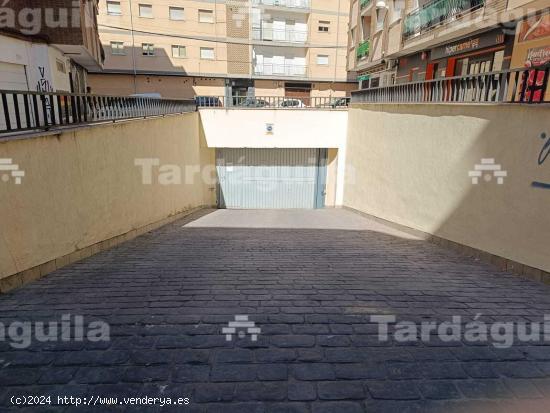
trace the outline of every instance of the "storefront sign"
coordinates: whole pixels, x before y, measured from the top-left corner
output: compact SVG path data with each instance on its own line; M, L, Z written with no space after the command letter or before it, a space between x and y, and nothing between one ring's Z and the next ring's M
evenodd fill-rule
M431 60L435 60L455 55L490 47L504 43L504 36L501 30L497 29L486 33L481 34L478 36L465 39L461 41L442 46L432 49L431 54Z
M540 66L550 62L550 46L546 46L542 47L534 48L528 50L526 60L526 66L529 67L536 66Z

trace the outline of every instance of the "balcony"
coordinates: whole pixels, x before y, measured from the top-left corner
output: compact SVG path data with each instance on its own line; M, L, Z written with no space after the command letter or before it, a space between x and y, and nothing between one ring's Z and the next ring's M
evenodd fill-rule
M256 64L254 67L254 74L260 76L269 76L298 77L302 77L302 78L307 76L307 65L285 64L263 63L265 64Z
M362 10L366 8L367 8L367 7L371 2L371 0L360 0L360 9Z
M360 43L357 49L357 56L360 60L361 59L368 56L369 54L370 46L370 42L371 41L367 40L361 43Z
M265 27L252 27L252 39L258 41L280 42L289 43L297 43L302 44L307 42L308 38L308 32L303 30L285 29L276 29Z
M295 9L305 9L309 10L311 6L310 0L253 0L252 3L253 6L259 5L269 7L279 7Z
M485 0L434 0L411 12L405 17L403 27L403 39L407 40L411 38L430 31L439 25L447 23L465 14L481 8L485 5Z

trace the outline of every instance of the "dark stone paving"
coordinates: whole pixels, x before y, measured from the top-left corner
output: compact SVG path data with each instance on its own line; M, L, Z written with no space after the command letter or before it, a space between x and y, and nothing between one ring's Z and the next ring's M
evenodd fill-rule
M0 402L6 411L14 410L9 401L14 396L51 396L52 406L28 407L23 411L86 411L281 412L339 413L358 412L550 412L550 345L542 340L524 343L514 334L515 344L507 349L494 347L498 342L428 340L402 343L394 335L384 342L377 340L377 325L371 322L370 315L395 314L398 321L448 321L453 316L461 316L464 323L474 319L486 322L502 321L537 322L550 310L550 288L502 272L429 243L366 230L196 228L183 226L181 221L63 269L39 281L0 298L0 319L6 339L0 342ZM110 341L38 341L33 333L28 348L13 349L14 337L21 342L24 328L12 322L62 321L63 314L83 316L85 324L100 320L110 323ZM55 406L58 396L79 397L89 403L101 403L100 397L135 397L190 398L190 405L174 407L118 406ZM263 330L255 343L248 337L227 342L220 331L236 315L247 315Z

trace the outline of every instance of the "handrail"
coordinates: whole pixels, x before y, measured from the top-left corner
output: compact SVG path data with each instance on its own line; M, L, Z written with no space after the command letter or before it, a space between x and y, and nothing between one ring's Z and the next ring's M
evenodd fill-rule
M260 64L254 64L254 74L260 76L279 76L306 77L308 72L308 65L285 64L265 63Z
M403 24L403 39L406 40L417 35L424 33L431 30L439 24L443 24L458 15L471 12L484 6L486 0L433 0L410 12L405 16Z
M308 30L284 29L279 29L264 27L252 27L252 40L263 41L275 42L296 43L306 43L308 40Z
M311 7L310 0L253 0L252 4L259 4L267 6L274 6L290 8L297 8L308 9Z
M550 93L548 85L550 70L550 64L532 68L489 72L475 75L457 76L425 81L411 82L365 89L352 92L352 103L492 103L527 103L531 104L550 103Z
M347 109L350 101L350 97L310 97L306 96L302 97L282 96L232 96L228 97L222 96L198 96L196 99L197 107L202 108L246 109Z
M0 134L34 130L48 130L53 128L138 118L196 111L196 103L192 100L170 99L163 99L141 96L114 96L90 94L55 92L43 92L12 90L0 90Z

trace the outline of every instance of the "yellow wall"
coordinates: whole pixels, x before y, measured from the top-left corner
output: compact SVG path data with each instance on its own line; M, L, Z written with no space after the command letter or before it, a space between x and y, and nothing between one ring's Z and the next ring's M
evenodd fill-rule
M537 189L530 186L533 181L550 182L550 158L540 166L537 162L544 144L540 134L550 135L550 107L490 105L413 105L354 105L349 114L344 200L344 205L354 209L539 269L550 271L549 241L550 227L550 189ZM509 173L502 186L492 182L472 185L468 173L483 158L493 158Z
M121 15L108 15L105 0L101 0L98 19L101 41L106 53L105 70L132 72L135 63L137 71L161 74L176 74L198 76L222 76L231 78L236 75L248 74L253 65L252 48L247 47L251 37L248 17L251 2L242 0L229 7L224 1L184 0L149 0L143 3L152 5L153 18L139 17L139 2L134 2L131 11L128 2L121 2ZM308 22L308 42L311 49L307 56L308 79L347 82L346 58L349 0L313 0L308 14L295 8L291 13L278 6L261 8L263 19L280 17ZM174 21L169 19L169 7L184 7L184 21ZM199 23L199 9L213 10L214 23ZM200 58L200 47L211 47L215 49L215 56L212 60ZM153 43L155 48L155 56L142 56L142 43ZM187 56L183 58L172 56L173 45L186 46ZM124 42L124 54L112 54L111 42ZM326 54L330 56L328 66L316 65L316 54ZM295 51L294 44L289 43L287 47L278 46L278 50L284 55L292 55ZM318 32L319 21L330 21L330 32ZM135 30L132 37L132 21ZM243 30L237 30L242 24Z
M89 74L88 82L94 94L119 96L130 95L136 93L160 93L163 98L193 98L197 96L218 96L223 97L225 93L225 80L220 78L198 78L179 76L172 76L138 75L134 81L133 75L117 74ZM349 96L352 91L357 89L357 83L327 82L312 82L311 97L342 97ZM255 80L255 95L259 97L264 96L285 96L285 81L269 80Z
M21 184L3 183L0 193L0 225L2 229L0 240L0 279L64 256L102 241L161 220L174 214L200 206L215 204L213 186L198 177L188 184L174 185L160 185L155 178L152 185L143 185L141 169L133 164L136 158L159 158L161 164L204 166L214 165L214 154L199 137L199 121L198 112L161 118L86 127L62 133L17 140L0 140L0 158L11 158L27 173Z
M193 99L195 96L206 95L223 96L225 89L225 83L224 79L216 78L196 78L180 76L172 76L138 75L135 79L135 84L133 75L115 74L90 74L88 77L88 82L94 94L121 96L143 93L160 93L163 98Z
M131 26L130 7L128 2L121 1L122 15L114 16L108 14L105 0L100 2L98 21L100 26L100 36L106 55L105 68L131 71L133 67L133 58L135 58L137 70L160 72L170 72L202 74L206 75L227 73L227 45L222 42L213 42L212 39L224 39L226 35L226 5L192 0L174 0L169 3L158 0L143 2L153 6L153 18L147 18L139 17L139 2L134 2L132 10L134 27L134 39L130 30ZM169 19L169 6L184 7L184 21L174 21ZM199 9L212 10L215 23L199 23ZM125 49L125 55L112 55L110 45L111 41L119 41L124 43ZM172 45L187 46L187 58L176 58L172 56ZM200 59L200 47L213 47L215 51L215 60ZM142 43L153 43L155 47L155 56L142 56ZM186 38L177 37L186 34ZM133 44L136 49L132 52ZM163 36L158 34L165 34L170 36Z

